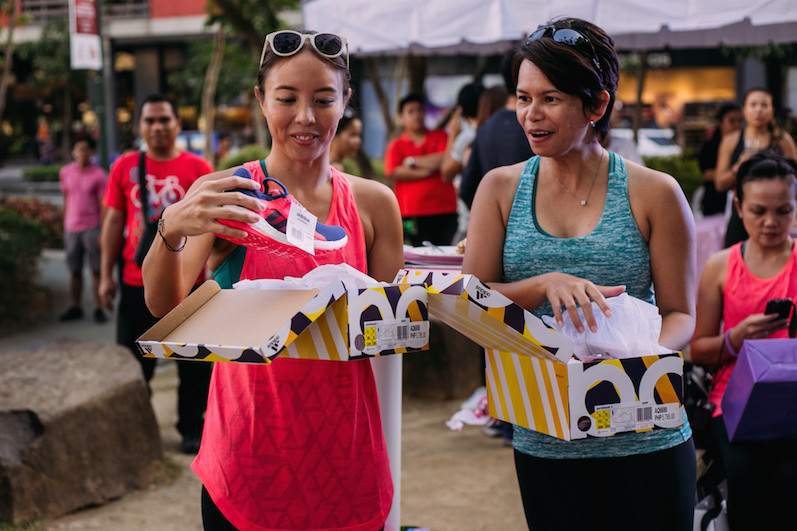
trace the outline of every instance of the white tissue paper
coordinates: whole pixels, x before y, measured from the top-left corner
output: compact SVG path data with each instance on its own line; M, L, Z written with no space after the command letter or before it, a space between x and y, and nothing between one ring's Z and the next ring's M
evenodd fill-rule
M497 424L497 420L489 416L488 411L488 397L486 387L482 386L475 390L471 397L461 405L461 409L452 415L452 417L445 423L452 431L461 431L465 424L470 425L491 427Z
M312 270L302 277L286 277L282 279L270 279L242 280L233 284L233 289L262 289L277 290L282 289L286 290L295 289L322 289L334 281L341 281L347 290L354 289L361 289L391 285L384 282L379 282L368 275L347 264L343 263L322 265Z
M552 316L542 316L543 322L573 340L575 358L580 360L599 359L615 359L667 353L672 351L659 345L658 340L661 328L661 317L656 306L624 293L618 296L606 299L612 313L612 317L607 317L593 301L592 310L598 329L595 333L586 328L583 311L578 309L579 318L586 329L584 333L578 333L568 313L563 311L563 326L560 327Z

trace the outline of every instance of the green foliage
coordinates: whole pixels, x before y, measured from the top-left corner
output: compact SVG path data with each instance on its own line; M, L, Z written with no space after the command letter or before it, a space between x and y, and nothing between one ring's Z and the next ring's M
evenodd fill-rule
M224 54L216 92L216 103L236 101L243 93L250 92L256 83L257 61L238 38L228 38L224 50ZM212 54L213 44L212 40L199 40L190 43L187 54L192 59L186 62L183 68L168 74L168 84L177 96L177 103L181 106L192 106L200 108L205 76Z
M86 76L85 71L71 70L69 35L67 19L48 19L43 26L40 40L20 43L17 49L18 56L26 60L30 60L35 71L28 81L33 87L40 88L49 87L53 84L64 84L75 85L85 83Z
M36 182L57 182L59 179L59 173L62 166L56 165L46 165L42 166L37 166L27 167L23 169L23 179L27 181Z
M690 201L695 190L702 184L702 175L697 160L691 157L679 156L670 156L666 157L659 156L655 157L643 157L643 161L647 167L666 173L674 177L678 181L682 188L687 199Z
M8 331L37 317L43 312L41 301L42 295L35 285L37 261L47 237L46 229L38 222L27 219L15 212L0 207L0 247L3 251L0 255L0 334Z
M0 197L0 210L14 213L26 220L37 224L44 232L43 246L47 248L63 248L63 209L52 203L34 198L8 198Z
M270 153L269 149L256 145L248 145L243 147L235 153L228 156L221 160L218 167L219 170L226 169L239 166L246 162L263 159Z

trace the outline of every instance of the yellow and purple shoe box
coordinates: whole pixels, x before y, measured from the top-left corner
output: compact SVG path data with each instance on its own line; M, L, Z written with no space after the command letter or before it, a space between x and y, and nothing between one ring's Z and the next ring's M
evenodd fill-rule
M395 285L348 290L342 281L335 281L320 289L265 290L255 289L221 289L216 282L208 280L137 340L138 347L144 357L213 362L230 362L268 364L276 357L342 361L424 350L429 348L429 323L426 305L427 293L423 286Z
M572 358L573 344L567 337L549 328L539 319L500 293L491 289L471 275L406 269L399 272L393 284L424 285L428 291L428 312L486 349L486 379L490 415L564 440L611 436L620 432L675 428L683 424L683 357L678 352L621 359L610 359L582 362Z

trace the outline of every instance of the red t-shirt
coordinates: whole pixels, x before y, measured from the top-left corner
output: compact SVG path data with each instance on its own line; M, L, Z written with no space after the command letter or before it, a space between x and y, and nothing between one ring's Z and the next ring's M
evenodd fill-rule
M348 531L373 531L382 527L391 508L393 489L376 388L369 360L359 360L342 362L277 358L267 366L217 362L213 370L200 451L192 466L217 507L237 529L255 531L323 530ZM332 167L333 197L330 212L325 223L342 226L347 231L348 243L341 250L298 259L279 256L264 250L247 248L241 278L251 279L301 276L321 264L346 263L363 272L368 271L363 227L346 178ZM259 181L264 178L257 163L244 165Z
M398 180L394 181L393 188L399 204L402 217L413 217L455 213L457 209L456 191L452 183L443 182L441 173L437 173L423 179L410 181ZM409 156L417 157L423 155L445 152L447 141L447 133L442 130L428 131L421 144L415 144L405 131L401 136L390 142L386 150L384 162L385 174L389 175Z
M121 281L126 285L142 287L143 283L141 270L134 262L135 252L143 230L138 174L139 152L135 151L120 156L111 169L104 201L105 206L122 211L125 215L125 236L122 249L123 268ZM148 200L151 206L151 221L156 220L165 208L183 198L186 192L196 179L213 171L211 164L199 156L183 151L176 158L166 161L157 161L147 157L146 162Z

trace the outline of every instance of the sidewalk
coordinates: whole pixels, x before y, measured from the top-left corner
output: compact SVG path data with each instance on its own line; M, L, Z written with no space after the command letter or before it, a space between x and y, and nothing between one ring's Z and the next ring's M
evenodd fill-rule
M525 521L515 476L512 450L502 445L500 438L487 438L477 427L467 427L461 432L451 432L444 423L459 407L462 400L435 401L404 397L403 401L401 526L427 527L432 531L519 531L526 529ZM90 529L112 529L116 531L138 531L143 528L158 531L198 531L202 529L199 502L201 484L189 467L193 457L179 453L180 437L174 426L176 421L176 362L162 360L152 384L152 402L160 427L166 456L175 471L175 481L129 493L117 500L100 507L86 509L58 519L39 523L42 531L66 531ZM46 249L40 261L40 283L51 294L51 304L46 314L36 325L0 339L0 350L29 350L66 338L106 342L114 342L114 315L107 323L99 325L92 320L89 311L83 320L64 323L58 322L58 315L68 307L68 275L63 251ZM86 272L84 302L84 310L92 308L88 287L91 283Z

